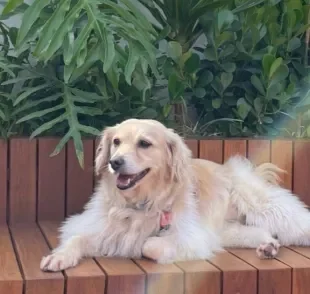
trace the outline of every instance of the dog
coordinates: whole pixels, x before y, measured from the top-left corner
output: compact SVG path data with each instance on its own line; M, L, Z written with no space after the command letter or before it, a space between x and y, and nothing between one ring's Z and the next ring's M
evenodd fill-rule
M169 263L188 260L209 259L224 247L232 247L255 248L259 258L274 258L278 253L280 245L310 245L310 213L302 202L293 194L279 185L279 174L282 170L270 163L255 166L245 158L236 155L222 165L204 159L193 159L190 151L181 137L172 130L155 120L129 119L115 126L106 128L101 135L99 145L96 151L95 170L100 179L93 195L82 213L68 218L60 227L60 244L50 255L43 257L40 266L43 271L58 271L76 266L83 257L114 256L126 258L147 258L159 263Z

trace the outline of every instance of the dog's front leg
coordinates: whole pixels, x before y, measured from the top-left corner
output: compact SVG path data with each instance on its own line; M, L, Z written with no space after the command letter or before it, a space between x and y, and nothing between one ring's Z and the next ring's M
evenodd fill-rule
M42 258L40 266L41 270L46 271L59 271L64 270L68 268L76 266L82 257L86 256L89 250L90 242L86 236L73 236L67 240L60 246L54 250L53 250L51 254Z
M142 255L159 263L170 263L178 261L200 259L207 259L212 257L214 250L220 249L219 241L218 237L211 231L205 228L201 228L199 224L194 222L177 228L170 229L161 235L148 238L142 248Z

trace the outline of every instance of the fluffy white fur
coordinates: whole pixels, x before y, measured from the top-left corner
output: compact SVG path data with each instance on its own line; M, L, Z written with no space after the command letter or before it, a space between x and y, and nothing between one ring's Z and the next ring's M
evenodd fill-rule
M156 121L131 119L104 131L96 154L96 172L101 178L95 191L84 212L67 219L61 227L60 244L49 256L42 258L41 270L59 271L76 265L82 257L103 256L115 256L133 258L147 257L161 263L193 259L207 259L223 247L239 247L256 248L259 258L273 258L278 252L280 245L310 245L310 213L299 199L277 184L279 168L269 163L255 167L246 159L238 156L230 159L223 165L200 159L192 159L190 151L179 136ZM149 173L131 188L127 190L119 190L116 185L118 174L112 170L108 161L118 156L125 158L125 169L127 173L138 173L149 167ZM160 231L159 225L162 212L171 210L172 221L169 230ZM152 144L147 148L140 148L139 143L143 139ZM115 146L115 138L122 143Z

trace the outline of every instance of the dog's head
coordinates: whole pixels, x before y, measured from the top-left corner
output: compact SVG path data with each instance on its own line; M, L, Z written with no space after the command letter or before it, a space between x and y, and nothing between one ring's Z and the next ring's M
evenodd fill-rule
M187 176L186 172L190 163L191 152L181 138L172 130L167 128L159 122L152 120L147 120L129 119L113 127L108 127L103 131L99 145L96 152L95 168L98 175L108 171L115 176L115 184L120 191L133 191L133 195L136 188L141 187L145 190L149 187L153 187L159 181L170 181L181 182Z

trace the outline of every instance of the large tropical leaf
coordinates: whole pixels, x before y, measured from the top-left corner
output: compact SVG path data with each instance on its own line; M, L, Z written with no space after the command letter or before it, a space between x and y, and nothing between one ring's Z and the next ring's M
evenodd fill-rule
M17 124L38 120L40 123L33 131L30 138L32 138L43 134L51 129L55 129L57 125L62 124L67 131L65 135L59 143L53 154L58 154L66 142L72 137L81 167L84 161L83 154L83 146L81 143L81 137L83 134L98 135L100 131L85 124L80 120L80 116L87 117L102 115L102 110L98 107L94 106L107 98L95 92L90 92L70 86L65 84L55 76L49 75L49 68L33 68L23 66L23 73L28 70L28 74L31 78L32 83L40 82L38 85L30 86L25 75L18 76L6 81L5 84L8 85L18 82L23 84L20 90L10 95L10 98L14 104L15 108L12 114L17 118ZM5 118L5 114L1 107L0 102L0 120Z
M94 0L81 0L77 1L67 0L57 0L52 2L47 0L35 0L25 12L17 39L17 50L24 47L33 31L39 36L34 51L34 55L44 62L50 61L60 52L64 55L65 69L64 79L66 83L71 82L85 74L92 65L99 62L104 73L108 73L113 64L126 68L126 80L130 85L136 62L141 59L146 60L148 64L156 75L156 50L153 44L157 36L156 31L141 11L134 6L130 0L120 0L116 2L109 0L100 1ZM116 51L122 51L129 60L122 63L117 57ZM129 55L125 52L124 45L130 43ZM50 15L43 10L49 7ZM41 25L43 18L45 23Z

